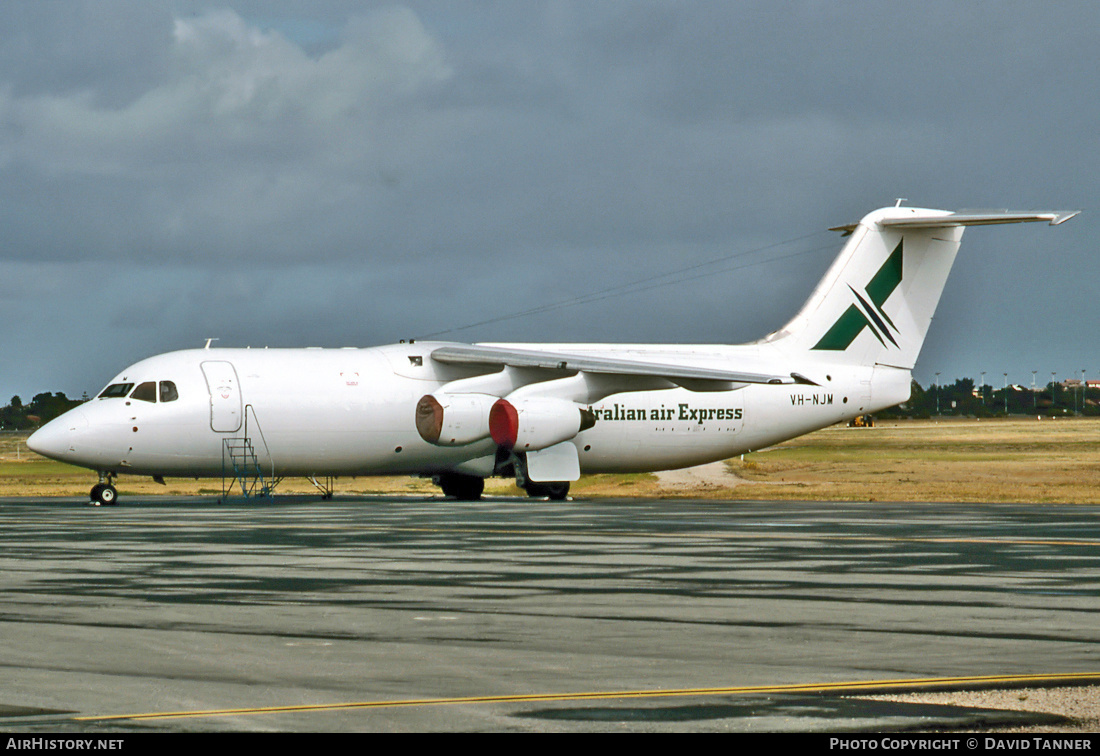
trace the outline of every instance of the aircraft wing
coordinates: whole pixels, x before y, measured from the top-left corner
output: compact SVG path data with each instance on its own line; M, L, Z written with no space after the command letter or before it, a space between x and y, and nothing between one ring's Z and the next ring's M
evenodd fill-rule
M433 360L449 364L494 366L582 372L621 376L643 376L666 379L674 383L685 381L709 381L725 383L763 384L797 384L818 385L795 372L786 375L753 373L703 367L656 363L616 357L595 357L584 354L476 345L452 345L437 348L430 353Z

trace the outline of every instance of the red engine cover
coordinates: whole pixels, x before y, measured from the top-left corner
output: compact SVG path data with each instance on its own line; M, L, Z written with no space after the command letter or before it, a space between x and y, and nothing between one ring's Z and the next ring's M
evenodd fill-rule
M490 411L489 418L490 434L496 444L509 449L514 447L518 436L519 428L519 420L518 413L514 406L503 398L494 403Z

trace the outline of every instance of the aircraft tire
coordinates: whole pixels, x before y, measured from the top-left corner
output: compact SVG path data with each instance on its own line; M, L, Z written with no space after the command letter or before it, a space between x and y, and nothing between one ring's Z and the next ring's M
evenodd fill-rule
M484 479L476 476L456 474L441 475L438 482L445 496L452 496L461 501L479 501L484 491Z
M98 505L112 506L117 504L118 495L117 490L113 485L100 483L93 486L90 495L92 502Z
M525 489L529 497L536 498L549 498L550 500L561 501L567 499L570 486L570 482L560 482L540 483L528 482Z

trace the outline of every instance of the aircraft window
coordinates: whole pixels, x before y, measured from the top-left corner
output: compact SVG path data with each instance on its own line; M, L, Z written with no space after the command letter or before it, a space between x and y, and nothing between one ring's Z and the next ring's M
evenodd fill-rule
M160 381L160 402L170 402L178 399L178 394L176 386L173 381Z
M119 398L124 397L129 394L134 385L133 383L122 383L110 385L102 391L98 398Z
M139 385L133 392L130 398L132 399L156 403L156 399L157 391L155 382L146 382Z

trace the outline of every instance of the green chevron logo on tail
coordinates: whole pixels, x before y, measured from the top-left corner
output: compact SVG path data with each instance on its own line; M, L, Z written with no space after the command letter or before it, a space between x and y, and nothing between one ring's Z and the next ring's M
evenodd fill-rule
M894 348L899 346L891 332L899 333L898 329L882 308L886 301L902 280L903 240L898 245L866 286L864 295L849 285L855 300L812 349L819 350L843 351L848 348L864 328L868 328L885 348L888 341Z

